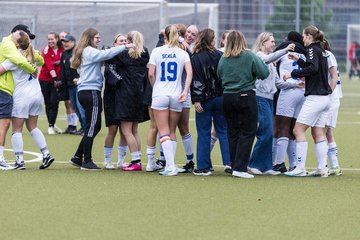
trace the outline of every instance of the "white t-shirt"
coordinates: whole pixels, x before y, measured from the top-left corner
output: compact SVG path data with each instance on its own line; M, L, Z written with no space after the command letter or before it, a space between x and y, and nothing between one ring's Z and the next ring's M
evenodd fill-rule
M13 95L13 100L15 101L22 100L26 100L36 95L41 94L41 88L38 79L33 78L32 75L26 72L10 61L10 60L6 59L3 63L1 63L2 67L7 71L12 71L13 78L14 80L15 89Z
M156 70L156 74L155 83L153 87L153 97L158 96L180 96L182 92L182 85L181 81L185 63L190 61L189 54L185 51L177 47L170 47L166 45L153 49L153 50L150 56L149 64L154 65Z
M331 67L335 67L337 72L338 79L337 80L337 84L331 95L331 97L332 99L337 98L342 98L342 92L340 80L340 76L338 68L337 61L333 53L327 50L326 49L326 53L328 54L327 58L328 66L329 70ZM328 76L329 84L330 84L332 80L331 78L330 71L328 72Z
M280 66L279 71L280 75L280 79L283 79L283 75L286 73L290 73L295 70L299 70L301 69L297 62L293 60L288 57L288 54L286 54L280 58L281 63ZM304 55L299 53L296 53L298 58L300 58L304 60L305 61L306 59ZM293 82L295 82L299 80L295 78L291 78L286 81Z

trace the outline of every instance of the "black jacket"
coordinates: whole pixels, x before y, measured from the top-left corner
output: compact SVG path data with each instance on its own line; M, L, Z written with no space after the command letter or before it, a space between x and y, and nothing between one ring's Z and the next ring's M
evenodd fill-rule
M79 78L79 74L78 74L77 70L71 68L70 65L70 58L72 57L72 53L73 49L71 49L69 50L63 51L61 58L60 69L60 79L64 88L72 87L76 85L75 84L73 81L75 78Z
M193 78L191 86L191 99L193 103L197 102L201 102L215 97L221 96L223 92L222 84L220 80L217 75L217 69L218 63L222 55L222 51L217 50L214 52L206 51L202 51L195 53L191 56L191 61L193 72Z
M307 48L306 61L299 59L298 62L299 66L303 69L291 72L292 77L296 78L305 77L305 96L312 95L327 95L332 93L331 87L328 82L328 70L327 55L325 51L321 46L319 42L310 44Z

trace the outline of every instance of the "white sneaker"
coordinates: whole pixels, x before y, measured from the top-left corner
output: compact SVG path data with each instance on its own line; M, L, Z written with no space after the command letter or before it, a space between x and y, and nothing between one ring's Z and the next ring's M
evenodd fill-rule
M114 170L115 168L113 164L111 163L113 162L104 161L104 169L109 170Z
M159 170L163 168L163 167L156 164L157 163L151 162L153 163L148 163L146 167L146 172L154 172Z
M307 173L305 169L302 169L298 167L297 166L294 170L290 171L284 173L284 175L292 177L303 177L307 176Z
M279 175L282 173L279 171L269 170L262 173L265 175L271 175L274 176Z
M48 134L51 135L55 135L56 133L55 129L53 128L55 127L48 127Z
M126 167L129 165L127 163L122 161L118 161L117 163L117 167L118 169L122 169L122 167Z
M321 177L325 178L329 176L329 173L327 168L326 168L322 170L316 169L318 170L309 173L308 176L311 177Z
M53 126L55 127L53 127L56 133L58 134L62 134L63 132L64 131L55 125Z
M3 156L1 156L0 159L0 170L12 170L15 168L11 166L5 161L5 160Z
M263 174L259 169L255 168L248 167L248 169L247 167L248 173L256 175L262 175Z
M236 177L245 178L249 178L247 179L254 178L254 175L250 174L246 172L244 172L232 171L232 176Z
M165 170L161 172L159 172L160 175L165 176L177 176L178 174L177 167L172 167L174 168L170 168L166 169L165 167Z

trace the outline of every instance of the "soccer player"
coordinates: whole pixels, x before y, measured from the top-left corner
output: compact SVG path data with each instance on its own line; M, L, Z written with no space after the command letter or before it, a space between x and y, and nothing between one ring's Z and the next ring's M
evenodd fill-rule
M326 123L325 132L328 143L328 150L327 154L330 165L329 172L330 175L342 176L342 172L338 160L338 150L333 131L336 126L337 118L340 105L340 98L342 98L342 93L340 80L340 76L336 59L334 55L331 51L330 45L326 39L324 39L324 48L328 54L327 61L328 59L329 77L329 83L333 91L331 95L331 99L330 106L328 113L328 119Z
M43 103L39 82L36 77L26 72L7 59L1 64L0 73L2 73L2 68L6 71L12 71L14 79L15 88L13 96L12 123L12 146L16 159L14 168L20 170L25 169L23 154L24 154L23 146L22 129L25 122L27 128L43 155L43 160L40 169L45 169L49 167L55 159L53 157L49 152L44 136L40 129L37 126L38 117L42 111ZM29 62L36 66L41 66L45 61L39 52L34 50L30 43L29 36L24 32L18 40L17 47L21 49L22 54L27 58Z
M174 160L176 152L176 127L179 121L183 108L182 101L183 103L188 95L192 77L192 71L189 54L178 47L178 42L179 36L177 28L173 25L170 25L165 28L165 39L166 43L164 46L156 48L151 52L149 63L149 78L150 82L153 86L152 101L152 107L156 123L160 137L160 142L162 146L166 161L165 171L160 172L161 175L168 176L176 176L178 173ZM186 79L184 88L182 88L181 80L184 68L186 72Z
M284 74L283 79L286 80L290 78L298 78L305 77L305 101L301 109L293 131L296 139L296 147L297 167L293 170L284 174L288 176L299 177L308 176L305 168L308 145L305 133L308 128L312 127L312 136L314 140L318 165L316 172L312 175L316 176L327 177L328 171L326 166L327 144L324 130L327 119L327 112L330 102L330 95L332 91L328 81L328 66L326 57L326 53L321 44L324 38L324 33L314 26L307 26L303 32L303 37L304 45L307 49L306 62L298 57L294 54L289 54L290 57L296 61L302 69Z
M296 62L288 57L288 53L287 55L282 56L277 63L277 67L280 77L276 83L276 87L281 90L278 98L275 119L275 128L274 137L276 146L273 170L282 172L282 173L287 171L285 164L286 153L288 152L289 166L290 171L294 169L296 165L295 153L296 145L295 137L292 132L294 126L298 115L305 99L304 92L305 82L301 79L289 79L286 81L283 80L283 74L301 69ZM295 44L295 51L299 57L305 60L306 49L303 45L302 35L295 31L290 31L287 36L287 40L280 44L275 51L285 48L290 43Z
M0 75L0 170L8 170L13 168L7 164L5 160L4 154L4 148L6 135L10 125L13 102L12 95L14 91L14 85L13 76L11 71L6 71L5 73ZM15 26L12 30L10 35L3 38L0 44L0 63L1 63L8 59L13 63L17 65L27 73L37 75L37 68L27 61L27 60L17 49L16 45L17 41L20 37L19 31L24 31L31 39L35 39L35 35L31 33L27 26L19 24Z

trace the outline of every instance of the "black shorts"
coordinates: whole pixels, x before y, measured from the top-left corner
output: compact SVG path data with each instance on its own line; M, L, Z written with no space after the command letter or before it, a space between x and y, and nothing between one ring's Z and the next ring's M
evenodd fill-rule
M0 118L11 118L12 111L13 105L13 99L11 95L1 90L0 91Z

